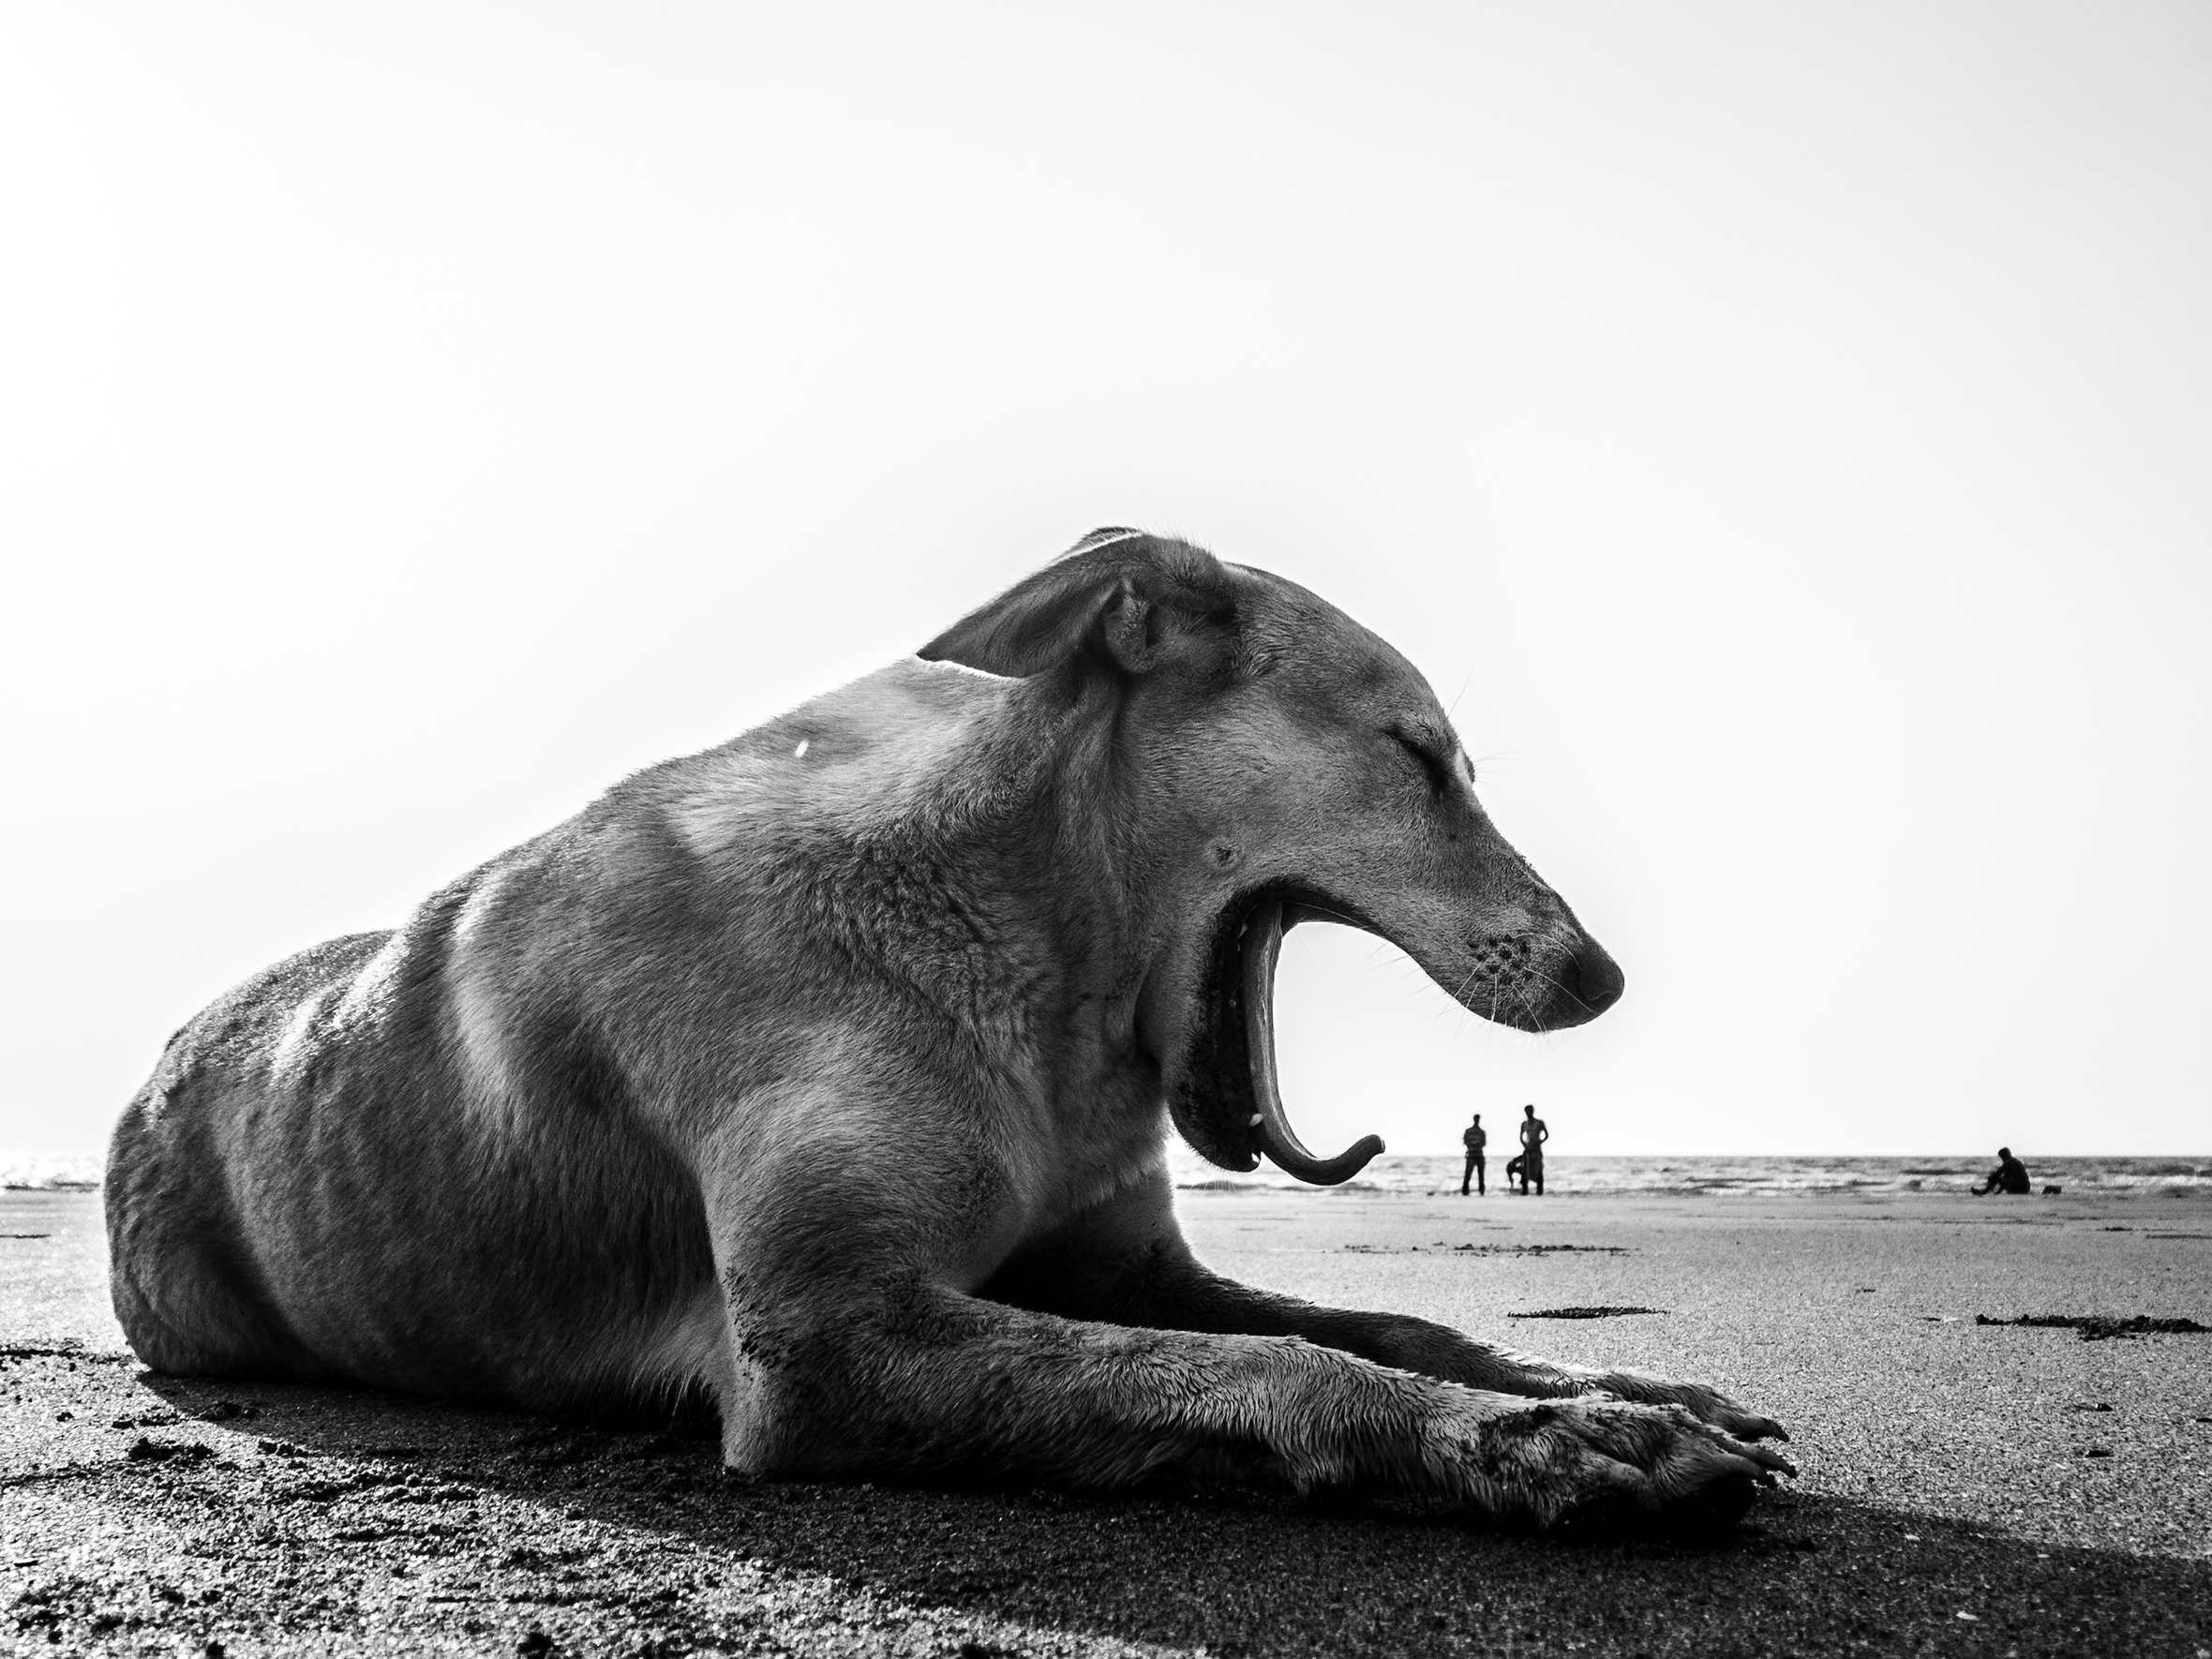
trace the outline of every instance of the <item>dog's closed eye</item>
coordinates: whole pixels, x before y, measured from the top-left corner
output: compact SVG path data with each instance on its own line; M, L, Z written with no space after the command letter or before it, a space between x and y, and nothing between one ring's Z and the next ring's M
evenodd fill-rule
M1425 729L1392 726L1387 735L1420 765L1431 789L1440 794L1447 792L1451 786L1453 770L1448 759L1440 754L1432 737Z

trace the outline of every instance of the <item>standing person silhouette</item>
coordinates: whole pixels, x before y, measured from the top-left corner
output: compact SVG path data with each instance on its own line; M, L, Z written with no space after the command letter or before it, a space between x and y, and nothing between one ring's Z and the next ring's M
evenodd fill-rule
M1481 1128L1481 1113L1473 1113L1472 1124L1463 1132L1462 1139L1466 1151L1466 1161L1460 1196L1468 1196L1470 1180L1476 1182L1479 1194L1487 1195L1485 1147L1487 1143L1487 1132Z
M1548 1138L1548 1130L1544 1121L1536 1116L1533 1104L1524 1107L1524 1121L1519 1128L1519 1137L1523 1149L1520 1161L1521 1195L1526 1195L1532 1179L1537 1196L1544 1194L1544 1143Z

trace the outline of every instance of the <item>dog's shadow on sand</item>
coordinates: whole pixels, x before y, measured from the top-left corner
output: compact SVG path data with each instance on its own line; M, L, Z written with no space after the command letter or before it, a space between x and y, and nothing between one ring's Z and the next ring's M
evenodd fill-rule
M2212 1629L2212 1564L2030 1542L1892 1505L1785 1491L1764 1497L1734 1531L1701 1543L1543 1539L1369 1510L1315 1509L1291 1498L1230 1488L1124 1497L751 1481L727 1474L704 1427L584 1424L340 1390L217 1383L145 1376L140 1380L177 1410L241 1436L235 1464L324 1470L393 1469L541 1506L542 1522L503 1522L477 1539L523 1573L507 1602L542 1605L549 1630L565 1606L637 1607L650 1569L563 1574L566 1585L531 1595L527 1572L565 1522L595 1521L686 1544L686 1557L757 1563L771 1575L818 1577L924 1609L1024 1627L1242 1654L1572 1651L1620 1654L1917 1652L2197 1653ZM286 1531L399 1557L410 1548L407 1521L397 1518L373 1542L318 1521L313 1502L285 1509ZM661 1588L653 1622L707 1649L733 1638ZM1020 1650L982 1641L947 1650L973 1654ZM228 1420L222 1402L240 1402L251 1414Z

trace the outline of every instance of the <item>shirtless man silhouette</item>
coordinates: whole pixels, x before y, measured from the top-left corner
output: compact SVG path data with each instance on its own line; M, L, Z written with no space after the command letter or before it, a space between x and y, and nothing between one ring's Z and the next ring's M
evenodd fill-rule
M1544 1121L1536 1116L1533 1104L1524 1107L1524 1122L1519 1128L1519 1138L1524 1151L1518 1160L1522 1195L1527 1195L1532 1179L1538 1196L1544 1193L1544 1143L1548 1138L1548 1130Z

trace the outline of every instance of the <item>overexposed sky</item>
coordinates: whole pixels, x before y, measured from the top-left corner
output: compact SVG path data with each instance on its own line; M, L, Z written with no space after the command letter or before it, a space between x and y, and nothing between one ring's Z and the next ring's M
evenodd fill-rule
M1400 1152L1452 1148L1466 1111L1544 1110L1558 1151L2203 1153L2212 1147L2212 11L2201 5L1136 6L18 6L0 17L0 763L5 769L0 1149L94 1148L172 1029L232 981L321 937L394 924L428 891L653 760L710 743L903 652L1100 522L1166 530L1304 582L1397 644L1453 704L1494 816L1622 962L1629 994L1593 1027L1535 1039L1485 1026L1367 935L1300 929L1280 992L1286 1097L1313 1144L1376 1128Z

